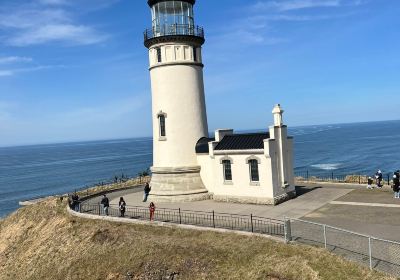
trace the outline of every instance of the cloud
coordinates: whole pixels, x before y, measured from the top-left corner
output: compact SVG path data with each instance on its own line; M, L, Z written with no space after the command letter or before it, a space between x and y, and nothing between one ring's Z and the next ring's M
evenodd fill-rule
M347 6L357 6L362 4L366 1L360 0L283 0L281 1L260 1L253 5L252 9L256 11L276 11L281 12L298 10L318 8L331 8Z
M33 61L33 59L29 57L10 56L9 56L7 57L0 57L0 64L6 64L23 63L28 63Z
M67 45L88 45L101 43L107 40L109 36L99 31L95 27L85 24L81 24L75 14L79 7L74 7L74 3L78 3L78 1L50 0L39 0L37 1L32 1L26 4L8 5L4 5L0 10L0 37L5 45L22 47L33 45L38 45L50 43L64 43ZM111 0L105 1L100 1L100 5L106 6L116 2Z
M14 75L14 72L10 70L0 70L0 77L5 77Z
M308 8L327 7L336 7L340 6L340 0L293 0L289 1L277 1L257 2L253 7L253 9L260 10L269 10L286 11L304 9Z
M6 43L13 46L24 46L35 45L53 42L66 42L72 45L87 45L99 43L104 41L109 37L99 33L92 28L82 25L80 26L68 24L50 24L44 26L33 29L29 29L16 35L11 37L6 40Z
M39 66L23 68L19 68L3 70L0 70L0 78L3 77L7 77L16 75L22 73L26 73L39 71L51 69L60 68L65 68L65 66L63 65L43 65Z

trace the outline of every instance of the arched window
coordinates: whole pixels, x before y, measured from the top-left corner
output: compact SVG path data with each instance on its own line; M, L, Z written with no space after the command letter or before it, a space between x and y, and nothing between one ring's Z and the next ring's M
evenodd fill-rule
M166 128L165 115L161 114L158 116L159 120L159 125L160 137L166 137Z
M231 162L230 160L222 160L223 170L224 180L227 181L232 181L232 177Z
M256 159L252 159L248 160L249 167L250 179L251 182L259 182L259 175L258 164L258 160Z

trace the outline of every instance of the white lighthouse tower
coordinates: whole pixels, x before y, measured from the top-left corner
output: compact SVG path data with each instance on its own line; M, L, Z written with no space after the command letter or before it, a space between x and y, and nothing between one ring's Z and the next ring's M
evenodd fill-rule
M152 190L150 196L153 201L184 201L205 199L209 196L200 176L200 167L197 161L195 146L199 139L203 137L208 137L208 131L205 102L201 48L205 41L203 29L195 25L193 11L195 0L148 0L152 15L152 28L145 31L145 45L149 50L152 97L153 142L153 161L151 186Z

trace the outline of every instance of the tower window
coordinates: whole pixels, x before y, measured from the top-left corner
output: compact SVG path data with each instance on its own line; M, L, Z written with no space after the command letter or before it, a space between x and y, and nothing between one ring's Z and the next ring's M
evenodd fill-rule
M258 161L256 159L252 159L248 161L250 174L250 178L251 182L259 182L259 178Z
M165 137L166 135L166 131L165 116L163 115L159 115L159 121L160 133L160 137Z
M193 47L193 57L194 61L197 61L197 48L195 47Z
M158 47L157 49L156 47L157 61L159 63L163 62L162 61L162 59L161 48Z
M231 162L230 160L223 160L222 162L223 168L224 180L227 181L232 181L232 177Z

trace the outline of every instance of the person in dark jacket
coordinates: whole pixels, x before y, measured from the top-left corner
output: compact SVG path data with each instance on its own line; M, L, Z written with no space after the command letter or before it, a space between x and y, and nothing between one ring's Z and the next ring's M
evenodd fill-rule
M145 187L144 188L144 193L143 202L147 202L147 199L151 190L151 188L149 184L150 183L146 183Z
M79 211L79 206L80 204L79 199L79 195L78 197L77 193L74 193L72 196L72 203L74 211L80 212Z
M373 185L372 187L373 184L373 180L372 177L368 177L368 184L367 188L369 189L373 189Z
M400 197L400 178L396 175L394 175L393 178L393 184L394 198L395 198L399 199Z
M378 188L382 188L382 184L381 183L383 179L383 175L381 171L382 170L378 170L376 174L375 175L376 180L376 184Z
M102 200L101 199L101 203L103 206L104 212L107 217L109 213L109 211L108 213L109 207L109 201L108 197L104 194Z
M120 197L119 206L120 213L120 217L124 217L125 216L126 206L126 202L125 202L123 197Z

